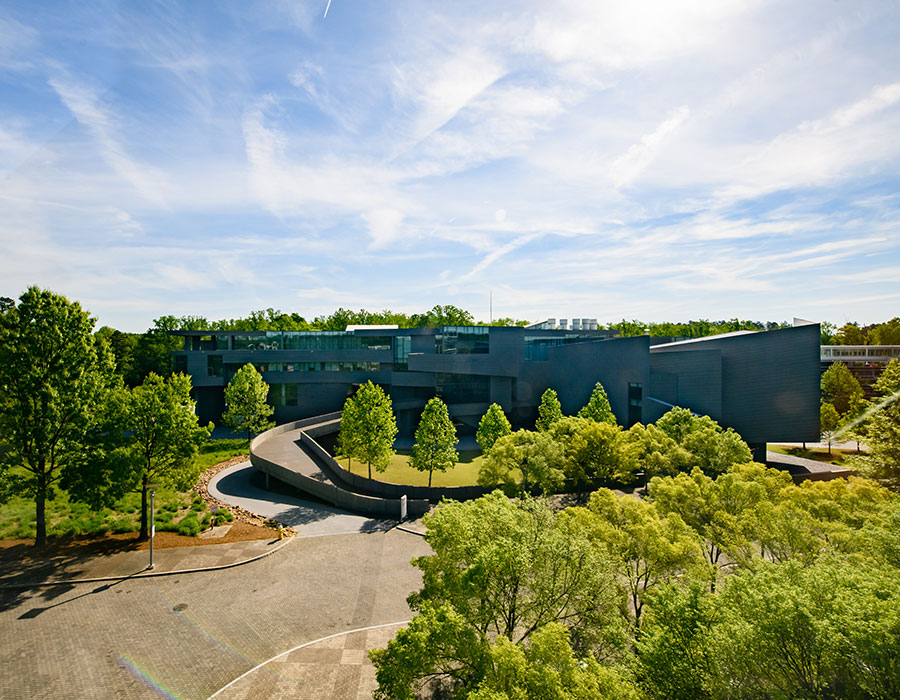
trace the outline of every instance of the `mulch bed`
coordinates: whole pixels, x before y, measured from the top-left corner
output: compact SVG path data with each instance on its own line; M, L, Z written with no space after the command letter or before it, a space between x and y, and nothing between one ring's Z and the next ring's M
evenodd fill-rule
M12 539L0 540L0 568L6 562L20 562L31 559L66 558L81 558L127 551L149 550L149 540L138 540L138 533L105 534L105 535L55 537L48 537L47 545L39 549L33 546L33 539ZM278 537L278 524L237 507L227 505L209 495L207 488L210 478L224 469L248 460L247 455L230 458L211 467L201 475L195 489L207 505L229 510L234 516L229 532L221 538L204 538L183 536L176 533L157 531L154 537L154 549L191 546L203 546L263 539L274 539ZM283 529L283 535L293 535L294 531L287 527Z

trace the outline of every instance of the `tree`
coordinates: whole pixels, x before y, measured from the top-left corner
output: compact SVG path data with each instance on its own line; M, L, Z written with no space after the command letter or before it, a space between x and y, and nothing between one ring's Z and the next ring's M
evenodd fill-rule
M511 433L511 426L503 411L502 407L496 403L492 403L480 421L476 434L476 439L483 453L487 454L499 438Z
M579 484L593 481L626 483L632 480L632 476L637 467L637 462L627 448L622 430L616 425L574 416L561 418L554 423L550 434L563 450L565 457L564 469L567 477Z
M672 582L696 566L701 557L700 548L694 533L679 516L673 513L661 515L654 504L628 496L620 496L607 489L599 489L592 494L587 508L571 508L571 515L589 535L599 548L609 556L624 584L629 597L630 609L626 614L630 614L635 628L640 627L645 598L649 591L662 584Z
M184 490L193 485L200 473L194 461L200 443L209 437L212 427L201 427L194 411L194 403L190 396L191 384L187 375L175 374L166 379L152 372L141 385L131 390L128 411L128 430L130 437L134 474L142 496L140 539L149 537L147 495L151 484L157 481Z
M692 455L691 466L700 466L706 473L715 474L726 472L732 465L751 461L752 455L747 445L733 429L729 428L724 431L718 423L707 416L695 416L687 408L675 407L662 416L654 425Z
M226 410L222 416L223 424L235 430L246 430L248 443L251 437L251 432L258 434L273 427L275 423L269 418L275 410L267 402L269 387L260 374L251 363L247 363L236 372L224 391Z
M625 674L601 665L591 656L578 658L570 645L568 632L564 626L556 622L550 622L534 632L528 644L518 645L501 636L488 650L489 661L485 676L475 691L467 695L467 700L517 700L527 698L552 698L560 700L638 700L642 695Z
M0 428L5 444L0 472L15 468L22 468L26 474L14 471L7 476L14 491L34 497L36 513L36 547L46 543L46 501L54 496L53 487L67 470L78 469L83 462L86 437L98 406L103 405L103 393L115 384L112 358L105 344L92 336L93 319L78 304L52 292L33 286L21 295L18 305L7 308L0 317Z
M434 470L444 471L456 465L459 456L455 448L457 441L456 430L450 418L446 404L435 396L425 406L415 436L415 443L412 448L409 464L418 471L428 471L429 475L428 487L432 486L432 475Z
M694 455L679 445L675 440L654 424L645 425L637 423L623 433L623 451L630 453L630 459L635 462L638 468L642 468L646 477L669 475L690 470L695 463Z
M538 411L539 416L536 423L536 430L541 431L546 431L551 429L555 422L563 417L559 400L555 390L548 388L542 395Z
M844 416L851 412L851 408L863 398L863 391L858 381L851 373L845 364L841 362L833 362L822 375L820 383L822 401L832 404L840 416Z
M835 343L839 345L866 345L866 337L864 331L860 329L857 323L853 322L844 325L838 330L834 337Z
M567 629L573 648L596 651L600 657L615 655L621 635L621 625L614 612L620 600L609 565L585 536L572 529L572 520L554 513L544 504L529 498L513 501L497 491L470 502L444 502L431 514L425 516L426 538L434 553L412 561L423 573L422 589L407 599L416 616L385 648L371 653L379 684L375 697L410 700L429 678L451 679L465 692L474 691L487 677L489 685L501 679L492 675L492 643L502 638L514 646L541 645L541 630L555 622ZM559 640L559 633L553 626L549 634Z
M390 459L393 454L392 446L397 433L397 428L390 397L380 386L368 381L362 385L354 396L347 399L342 413L340 439L341 448L348 457L353 457L368 465L368 475L371 480L373 464L377 471L384 471L390 463Z
M834 406L830 403L823 401L820 407L820 426L822 438L828 442L829 456L831 453L831 447L835 432L840 424L840 415Z
M564 458L562 450L558 443L547 433L519 430L497 440L485 458L478 476L478 483L483 486L492 486L501 484L511 493L521 492L528 493L535 487L545 494L558 490L564 484L564 473L562 469Z
M164 377L169 376L172 372L172 352L183 349L184 343L184 338L170 335L169 331L178 330L180 326L179 320L172 316L164 316L154 320L154 327L138 337L133 349L133 360L130 373L125 376L125 380L128 385L133 387L139 385L152 372Z
M895 396L893 402L883 407L871 416L867 432L866 443L869 449L868 454L856 456L851 460L851 465L859 469L863 474L880 481L893 490L900 491L900 402Z
M601 383L597 382L587 403L583 408L579 410L577 416L600 422L605 422L613 425L617 425L617 420L611 409L607 395Z

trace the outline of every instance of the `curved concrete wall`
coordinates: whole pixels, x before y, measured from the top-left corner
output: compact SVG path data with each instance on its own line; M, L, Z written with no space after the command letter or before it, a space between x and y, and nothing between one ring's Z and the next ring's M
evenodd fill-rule
M400 500L354 493L342 488L327 480L327 473L323 472L323 480L315 479L303 474L287 465L276 463L259 455L258 448L262 443L279 435L308 427L317 426L334 419L334 413L310 419L306 419L278 426L257 436L250 444L250 460L255 468L335 506L367 515L399 519L400 513ZM310 451L309 455L321 468L323 460L322 453L330 459L330 455L302 431L301 440ZM409 517L417 517L428 511L431 504L427 501L408 498L407 510Z

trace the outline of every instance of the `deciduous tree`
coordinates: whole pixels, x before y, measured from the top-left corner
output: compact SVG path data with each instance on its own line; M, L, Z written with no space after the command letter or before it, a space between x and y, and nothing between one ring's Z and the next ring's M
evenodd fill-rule
M380 386L368 381L360 387L355 395L347 400L342 414L340 440L341 448L345 454L367 464L369 479L372 474L372 465L379 471L385 471L393 454L392 446L397 433L397 428L390 397Z
M548 388L542 395L538 411L539 416L535 426L538 431L547 431L551 429L554 423L563 417L559 400L555 390Z
M147 495L151 484L157 482L185 490L195 483L199 473L194 460L200 444L209 437L212 426L201 428L194 410L194 403L190 396L191 386L190 379L184 374L174 374L167 378L151 373L143 383L131 391L128 409L128 433L130 437L133 469L137 487L141 494L141 523L140 536L143 540L149 536Z
M853 406L863 398L863 391L858 381L843 362L833 362L822 375L820 383L822 401L832 404L840 416L844 416L848 414Z
M586 537L573 530L571 519L554 515L546 505L529 499L512 501L497 491L482 498L464 503L446 501L425 518L426 538L435 554L412 560L423 573L422 589L407 599L416 616L385 648L371 653L380 685L375 697L411 699L425 680L432 678L452 679L470 693L492 672L492 644L501 637L513 645L530 645L535 634L540 641L542 629L555 622L565 627L577 648L596 650L601 656L613 653L620 626L614 611L620 599L609 565ZM557 631L548 633L558 639Z
M416 470L429 472L428 487L432 485L433 470L444 472L456 465L459 455L455 448L457 441L456 430L450 418L446 404L438 397L430 399L422 413L415 435L415 442L412 449L409 464Z
M255 367L248 362L235 373L224 392L226 409L222 416L222 423L235 430L246 430L248 442L252 433L260 433L273 427L274 423L270 418L274 410L267 402L269 387Z
M498 439L485 458L478 476L478 483L483 486L503 485L510 493L521 492L529 493L535 487L544 493L551 493L559 489L564 481L563 463L564 459L561 447L548 433L520 430Z
M113 360L106 345L91 335L94 321L78 304L47 290L31 287L19 298L19 303L0 314L0 392L0 428L5 446L0 452L3 462L1 469L22 468L8 474L11 489L34 498L36 511L36 546L46 543L46 501L54 495L53 487L67 470L78 468L83 461L88 431L105 392L115 384Z
M578 416L599 422L609 423L613 425L617 425L617 420L611 409L607 395L601 383L597 382L587 403L583 408L579 410Z
M479 424L476 435L476 439L483 453L487 454L498 439L512 432L509 421L505 415L501 406L495 403L492 403L482 418Z

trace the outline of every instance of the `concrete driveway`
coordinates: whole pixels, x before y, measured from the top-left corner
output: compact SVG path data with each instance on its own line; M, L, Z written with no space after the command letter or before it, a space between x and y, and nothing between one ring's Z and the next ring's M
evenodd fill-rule
M354 514L324 503L305 498L290 487L271 479L269 490L265 486L265 475L255 470L248 461L219 472L209 483L208 488L211 495L228 504L237 506L292 527L303 537L364 532L384 531L396 525L396 521L371 518Z

